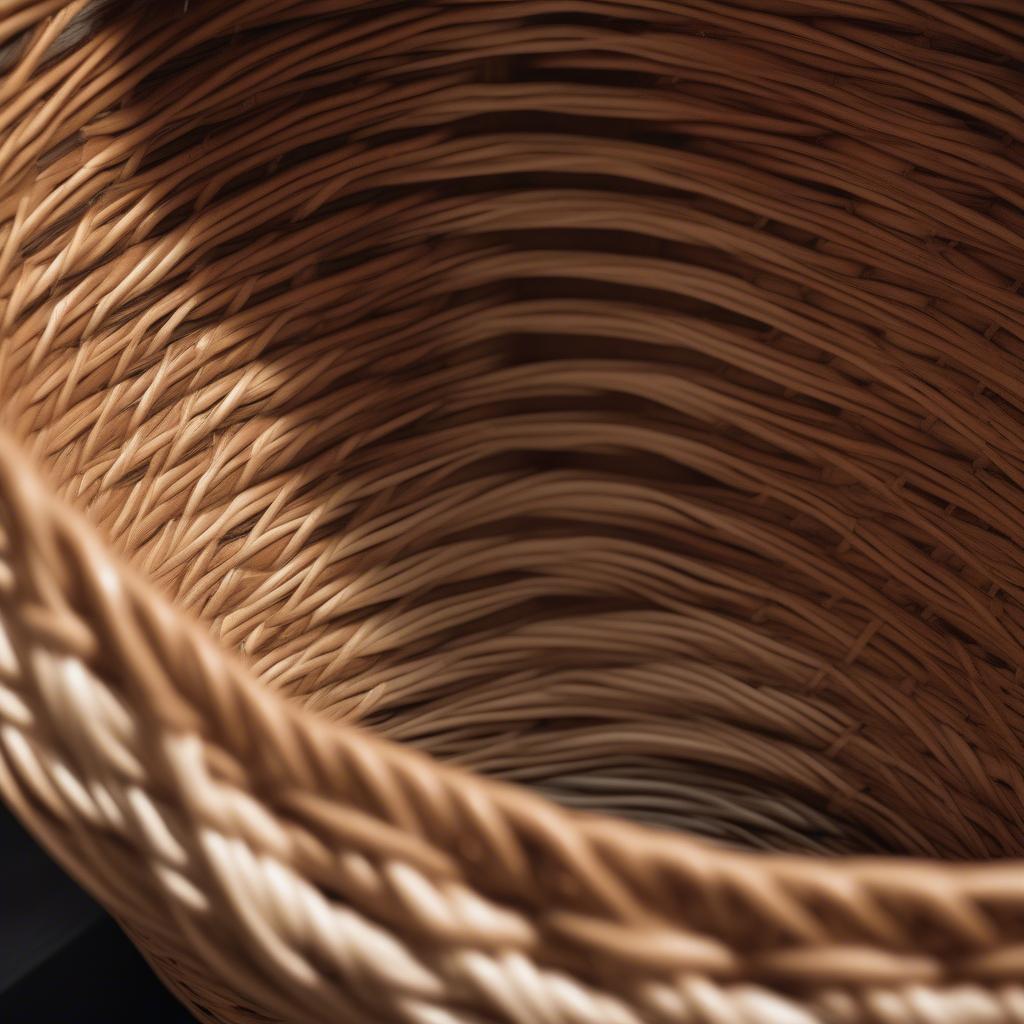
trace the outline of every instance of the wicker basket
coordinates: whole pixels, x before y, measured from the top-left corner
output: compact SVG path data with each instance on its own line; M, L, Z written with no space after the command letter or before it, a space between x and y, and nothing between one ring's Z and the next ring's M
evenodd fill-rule
M6 0L0 22L0 793L33 832L115 914L177 994L204 1020L432 1024L990 1024L1024 1021L1024 860L1024 554L1024 160L1024 4L1019 0L226 0L159 3Z

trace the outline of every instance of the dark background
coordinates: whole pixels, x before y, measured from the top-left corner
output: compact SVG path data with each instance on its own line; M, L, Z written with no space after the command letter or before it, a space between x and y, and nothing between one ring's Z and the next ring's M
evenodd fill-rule
M173 999L113 921L50 860L5 808L0 804L0 1022L10 1024L193 1024L193 1018Z

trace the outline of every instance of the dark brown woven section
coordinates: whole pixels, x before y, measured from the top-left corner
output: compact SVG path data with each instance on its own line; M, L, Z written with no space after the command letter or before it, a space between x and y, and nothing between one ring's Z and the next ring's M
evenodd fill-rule
M224 0L171 5L16 1L0 6L0 419L10 439L0 442L0 790L32 829L118 914L183 997L216 1021L400 1021L412 1024L590 1024L1024 1021L1024 866L1005 859L1024 853L1024 556L1024 248L1024 7L1016 0L466 0L389 4L367 0Z

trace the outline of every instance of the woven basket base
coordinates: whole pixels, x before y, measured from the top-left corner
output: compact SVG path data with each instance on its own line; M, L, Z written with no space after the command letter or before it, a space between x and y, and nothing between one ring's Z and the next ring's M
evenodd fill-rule
M908 71L898 87L870 49L879 27L852 14L798 47L828 3L795 4L786 44L756 4L620 8L540 2L483 6L343 4L309 18L250 3L216 21L212 8L155 18L101 6L60 26L37 73L54 84L72 72L83 35L102 58L95 102L70 105L48 134L14 133L5 193L19 212L3 250L4 335L0 347L5 420L47 465L57 485L145 574L246 658L264 683L326 718L360 724L473 770L537 788L558 800L749 845L819 851L890 850L964 857L1022 852L1018 742L1022 564L1014 540L1020 506L1021 372L1011 330L1024 320L1018 235L1019 164L991 144L1020 74L995 62L984 127L968 69L941 86ZM972 69L995 44L950 16L927 59ZM890 50L914 68L924 14L883 3ZM892 130L875 135L871 99L886 95Z

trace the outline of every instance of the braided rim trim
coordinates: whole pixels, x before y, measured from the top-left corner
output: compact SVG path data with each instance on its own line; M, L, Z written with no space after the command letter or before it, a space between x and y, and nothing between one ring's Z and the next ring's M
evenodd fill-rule
M200 904L204 895L176 872L181 851L156 823L147 780L171 787L162 797L200 823L217 823L222 834L199 829L207 858L257 858L257 850L316 866L322 878L337 850L388 861L405 925L434 938L558 948L641 972L697 972L715 980L747 979L788 987L934 985L968 981L991 983L1024 978L1024 866L1016 861L956 865L908 860L792 857L721 852L690 839L558 808L541 797L437 763L350 726L324 723L259 687L244 667L111 554L80 517L50 494L7 438L0 438L0 508L9 562L0 602L11 641L4 646L34 664L32 674L51 713L62 712L81 749L134 779L135 831L162 860L166 884L184 903ZM24 732L33 712L4 691L5 749L32 753ZM89 678L109 680L105 711L76 709L69 693ZM439 916L415 895L421 879L447 892L448 909ZM923 953L911 936L930 935L935 949ZM476 901L489 908L486 926L477 924ZM109 742L132 734L135 752ZM59 699L44 691L62 678ZM8 766L4 790L13 789Z

